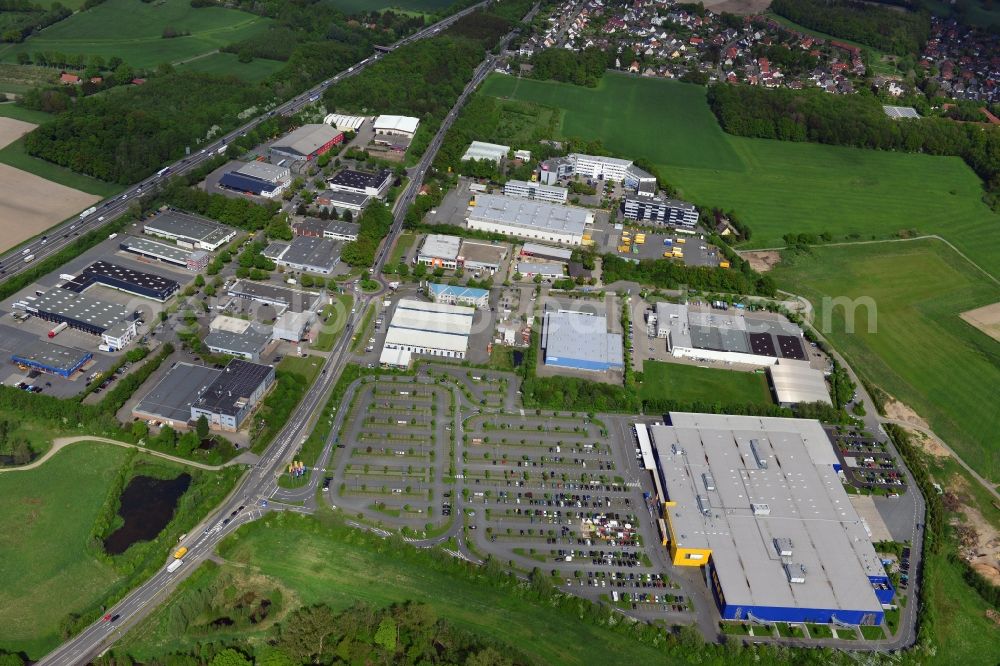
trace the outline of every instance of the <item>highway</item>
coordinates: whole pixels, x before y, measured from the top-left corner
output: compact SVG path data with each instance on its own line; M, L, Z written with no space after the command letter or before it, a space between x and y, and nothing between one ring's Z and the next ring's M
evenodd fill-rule
M156 174L126 188L123 192L95 204L96 211L82 218L72 218L51 228L43 235L35 238L0 256L0 280L6 279L26 270L36 263L75 243L77 237L104 227L126 212L134 199L152 191L166 178L186 173L225 150L229 143L274 115L292 115L319 99L329 87L364 70L368 66L380 59L384 54L379 52L320 83L228 133L208 146L169 165ZM484 0L404 38L392 44L393 49L434 35L464 16L489 4L490 0Z
M181 567L169 573L165 566L106 612L108 620L100 619L38 661L39 666L70 666L88 662L100 654L156 608L176 586L212 555L218 543L240 526L261 517L266 512L280 510L310 512L311 508L287 506L267 500L277 490L276 479L309 434L313 416L320 413L349 357L352 335L371 302L382 294L364 294L359 292L355 307L348 317L343 334L327 358L315 383L254 467L242 480L226 500L175 546L189 548ZM469 96L493 67L496 57L488 53L445 119L418 164L410 169L410 181L395 203L393 225L376 259L372 272L376 277L380 273L396 235L401 231L407 208L412 203L445 135ZM273 112L290 113L310 102L308 98L344 76L339 75L280 107ZM482 5L476 5L412 36L408 40L436 33L438 29ZM324 463L332 448L332 434L321 457ZM314 474L309 486L315 490L320 475ZM514 36L512 31L500 44L501 49ZM184 161L185 169L195 165ZM528 17L537 12L537 4Z

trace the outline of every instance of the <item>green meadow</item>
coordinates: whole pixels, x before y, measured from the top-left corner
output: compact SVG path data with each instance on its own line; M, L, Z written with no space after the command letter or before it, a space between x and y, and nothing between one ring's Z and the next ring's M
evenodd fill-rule
M766 376L756 373L646 360L643 364L643 378L639 396L644 400L671 399L682 401L727 404L747 404L768 405L773 404Z
M602 140L604 146L617 155L651 160L684 198L700 204L734 210L752 227L753 237L747 248L782 246L784 233L830 233L838 240L886 238L903 231L942 235L983 267L1000 264L1000 217L981 202L982 183L961 159L737 137L724 134L707 105L704 88L673 81L607 74L596 89L492 74L482 87L483 94L526 100L563 109L560 136Z
M363 11L370 11L388 9L394 9L412 13L434 13L442 10L454 4L455 0L327 0L328 4L345 13L350 14Z
M68 54L100 55L106 58L118 56L133 67L152 67L165 62L171 63L216 50L225 45L251 37L266 30L271 20L240 11L218 7L192 8L188 0L165 0L149 3L132 0L107 0L92 9L75 14L21 43L0 47L0 60L14 63L18 52L32 53L53 51ZM162 35L166 27L188 35L165 39Z
M256 83L264 80L283 67L285 63L274 60L256 58L248 63L239 63L237 54L218 52L192 60L183 64L176 66L178 71L191 71L222 76L227 75L232 75L251 83Z
M1000 343L959 319L959 313L1000 301L1000 288L937 240L815 248L809 256L797 255L780 264L772 273L780 286L807 297L816 309L815 325L843 352L859 375L913 408L968 463L987 478L1000 479L1000 453L994 445L1000 422L995 399L1000 382ZM844 307L825 302L824 298L871 299L876 311L875 332L869 332L870 311L865 307L855 308L853 333L848 330L849 317ZM823 330L824 317L829 317L830 329Z

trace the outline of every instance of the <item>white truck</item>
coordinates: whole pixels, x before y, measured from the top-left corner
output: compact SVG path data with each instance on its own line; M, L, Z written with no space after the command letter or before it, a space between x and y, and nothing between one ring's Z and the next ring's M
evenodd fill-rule
M167 567L166 569L168 573L172 573L179 569L183 564L183 559L174 559Z
M98 207L93 206L82 212L79 216L81 220L96 212Z

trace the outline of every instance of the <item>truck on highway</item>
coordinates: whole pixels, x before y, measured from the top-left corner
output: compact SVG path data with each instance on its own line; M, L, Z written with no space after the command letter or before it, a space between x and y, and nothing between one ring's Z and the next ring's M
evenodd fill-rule
M166 569L168 573L172 573L181 567L184 563L182 559L175 559L168 565Z
M50 339L55 337L64 330L68 327L67 322L61 322L48 332L48 336Z
M188 547L180 547L174 554L174 559L181 559L186 555L188 551Z
M80 219L83 219L96 212L98 207L92 206L84 211L79 215Z
M225 153L228 147L227 145L223 145L217 150L217 154L221 155Z
M35 256L34 254L30 254L26 256L23 258L24 263L29 263L34 260Z

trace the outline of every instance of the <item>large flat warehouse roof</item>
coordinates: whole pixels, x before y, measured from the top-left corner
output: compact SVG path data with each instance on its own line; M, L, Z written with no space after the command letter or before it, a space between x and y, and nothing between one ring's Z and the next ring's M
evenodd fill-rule
M153 218L143 223L144 229L147 233L151 232L204 243L214 245L220 244L235 231L215 222L204 218L173 210L168 210L159 213Z
M212 384L222 371L214 368L183 362L179 362L169 370L165 376L145 395L133 409L133 412L146 417L161 418L179 422L188 422L191 417L191 407L205 390Z
M469 219L529 229L582 235L587 223L592 219L592 213L586 209L572 206L559 205L503 195L477 194L475 198L476 205L469 214Z
M337 129L325 124L307 124L298 128L272 144L273 149L283 152L294 153L305 158L342 134Z
M19 348L12 355L12 359L15 363L23 361L50 369L70 372L80 367L92 357L91 353L83 350L59 345L42 340L35 340L29 344Z
M825 431L817 420L685 413L670 412L668 425L649 426L667 497L666 514L676 548L708 550L727 605L752 610L758 608L834 609L879 613L883 610L868 576L886 576L862 522L847 495L834 467L838 460Z
M28 310L32 309L75 320L103 330L108 330L118 323L131 318L132 314L127 308L119 304L103 301L57 287L54 287L36 297L34 301L29 301Z

